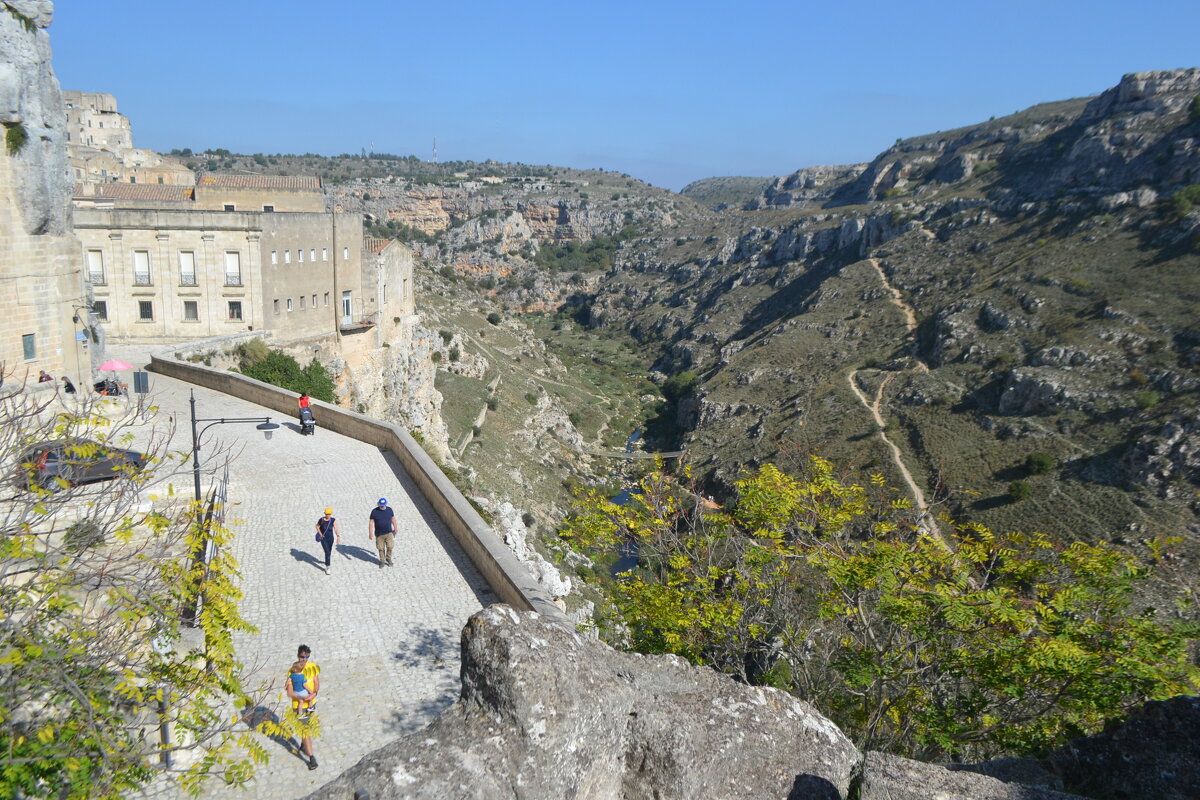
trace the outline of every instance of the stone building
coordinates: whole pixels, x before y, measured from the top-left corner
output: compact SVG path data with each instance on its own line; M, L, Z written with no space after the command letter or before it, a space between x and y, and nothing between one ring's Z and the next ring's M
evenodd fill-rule
M112 94L64 90L62 94L67 117L66 138L67 153L72 179L82 183L124 182L142 184L191 185L195 183L195 174L181 163L151 150L134 148L130 120L118 112L116 99Z
M255 330L270 331L273 344L281 345L368 333L377 347L387 340L401 319L413 312L411 251L397 243L365 242L361 214L327 213L319 179L305 177L204 175L195 187L105 183L76 195L75 230L82 243L82 261L93 298L93 312L112 342L190 341Z
M0 48L6 69L0 70L0 119L10 147L0 148L0 281L5 289L0 295L0 368L6 386L35 379L42 369L57 378L68 374L77 385L91 374L90 359L94 351L87 326L87 304L79 267L79 243L71 234L70 186L67 179L65 125L60 88L52 70L47 28L53 15L48 5L24 4L20 11L30 15L32 31L10 13L0 13Z

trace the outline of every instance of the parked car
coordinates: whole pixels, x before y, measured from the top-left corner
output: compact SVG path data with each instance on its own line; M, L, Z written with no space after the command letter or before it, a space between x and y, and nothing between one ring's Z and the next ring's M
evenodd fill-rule
M62 440L41 442L26 449L18 460L17 483L25 488L41 487L52 490L61 489L60 477L69 486L116 478L130 470L139 471L146 467L147 455L135 451L111 447L94 441L82 440L67 441Z

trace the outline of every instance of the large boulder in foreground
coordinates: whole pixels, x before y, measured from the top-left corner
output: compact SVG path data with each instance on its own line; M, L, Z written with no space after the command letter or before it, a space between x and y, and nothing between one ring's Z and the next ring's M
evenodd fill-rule
M530 613L519 613L506 606L494 606L472 616L463 632L462 691L459 702L428 726L374 752L309 798L353 797L355 790L367 789L372 800L520 797L524 800L640 798L844 798L862 756L836 726L805 702L779 691L742 685L709 669L693 667L682 659L621 653Z

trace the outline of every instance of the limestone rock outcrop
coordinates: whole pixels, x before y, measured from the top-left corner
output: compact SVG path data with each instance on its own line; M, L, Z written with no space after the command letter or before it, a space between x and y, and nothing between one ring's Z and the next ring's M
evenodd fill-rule
M1045 760L1011 759L949 768L876 752L860 753L838 728L809 704L777 690L748 686L675 657L621 653L543 617L497 604L474 615L463 630L461 699L429 726L379 749L307 798L351 797L364 790L374 800L469 800L516 796L526 800L681 800L695 798L806 800L1081 800L1079 795L1062 793L1062 786L1118 787L1123 798L1176 800L1193 797L1200 784L1200 743L1191 735L1200 716L1200 700L1188 697L1150 705L1130 723L1093 738L1076 742Z
M58 80L49 67L51 60L49 38L45 31L53 18L53 3L48 0L4 0L0 5L5 24L0 25L0 50L4 59L0 66L0 120L7 138L10 130L18 130L23 143L11 157L21 205L19 211L28 235L68 235L71 229L70 206L62 201L71 193L66 154L66 122Z
M648 657L614 652L597 641L558 627L535 614L519 614L504 606L494 606L473 616L463 634L462 698L429 726L374 752L309 798L347 797L364 788L373 800L520 797L530 800L637 798L730 798L845 797L861 757L850 741L829 721L804 702L779 691L745 686L674 657Z

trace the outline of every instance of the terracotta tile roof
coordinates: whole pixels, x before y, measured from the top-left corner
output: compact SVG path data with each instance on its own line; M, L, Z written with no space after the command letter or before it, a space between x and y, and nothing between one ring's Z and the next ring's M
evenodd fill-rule
M203 173L197 179L197 185L233 188L278 189L298 189L321 190L320 178L313 176L239 175Z
M87 196L117 200L135 200L185 202L193 200L193 187L156 184L109 183L95 185L93 193ZM84 191L77 191L77 196L84 194Z
M394 241L390 239L368 237L364 237L364 246L365 250L373 254L380 254Z

